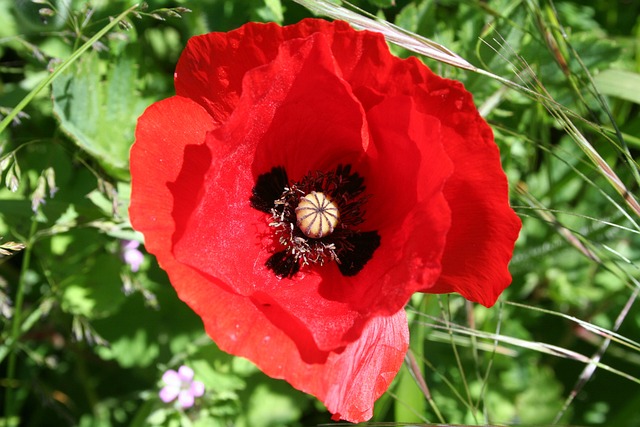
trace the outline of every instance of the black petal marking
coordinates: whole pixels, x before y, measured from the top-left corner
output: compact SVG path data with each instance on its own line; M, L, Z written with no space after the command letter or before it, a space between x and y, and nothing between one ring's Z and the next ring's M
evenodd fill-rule
M353 276L357 274L373 256L373 254L380 244L380 235L375 231L366 232L356 233L346 238L347 242L352 246L351 250L346 251L339 253L340 261L338 267L343 276Z
M326 262L336 261L342 276L354 276L362 270L380 244L381 237L376 231L360 232L357 227L363 222L364 213L363 206L370 196L364 194L365 190L364 179L348 165L338 165L332 172L311 171L299 181L290 184L285 168L281 166L273 167L269 172L259 175L249 199L251 207L271 215L271 221L268 225L275 229L274 236L285 249L271 255L264 264L279 278L293 278L304 265L316 264L322 266ZM310 233L311 226L318 225L302 214L310 209L303 203L307 198L321 193L334 204L340 218L334 225L331 233ZM316 199L318 210L306 213L327 215L326 209L320 209L320 200ZM310 222L305 233L303 229L305 222Z
M279 278L291 278L300 270L300 265L297 259L285 250L277 252L268 258L265 264L267 268L271 269Z
M271 210L275 207L274 202L280 198L288 185L288 180L286 172L284 168L280 166L270 169L272 171L259 175L255 185L252 191L252 195L250 198L250 203L252 207L266 213L271 213Z

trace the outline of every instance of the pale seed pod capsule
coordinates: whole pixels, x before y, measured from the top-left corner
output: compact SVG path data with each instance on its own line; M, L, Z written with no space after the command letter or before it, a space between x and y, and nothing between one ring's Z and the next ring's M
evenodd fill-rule
M295 209L297 221L297 225L304 234L310 238L319 239L331 234L339 222L339 210L337 204L333 202L330 198L323 193L313 191L308 194L300 198L297 208Z

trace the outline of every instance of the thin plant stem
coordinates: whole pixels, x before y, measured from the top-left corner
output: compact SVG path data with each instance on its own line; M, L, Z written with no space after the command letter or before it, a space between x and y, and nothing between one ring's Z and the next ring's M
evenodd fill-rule
M65 70L96 42L111 30L115 26L126 17L129 13L138 8L138 3L123 12L119 15L87 41L80 48L73 52L69 58L61 64L48 76L44 79L22 99L18 105L0 122L0 133L4 131L13 120L35 97L39 92L49 85Z
M15 376L17 359L16 345L20 334L20 328L22 317L22 308L24 297L26 274L29 269L35 235L37 228L37 222L34 217L32 220L28 240L26 246L16 293L16 300L14 308L11 335L11 349L8 357L7 378L8 385L5 394L5 419L8 424L14 415L15 403L12 383Z
M480 338L488 340L495 340L525 349L533 350L541 353L576 361L587 364L591 364L596 363L597 367L625 378L637 384L640 384L640 378L637 378L620 370L611 367L600 362L595 363L593 359L575 351L555 345L542 342L531 341L504 335L500 335L474 330L447 322L445 325L429 324L431 328L439 330L448 335L450 340L453 340L453 333L469 336L476 334ZM467 384L465 379L463 384ZM467 406L471 407L466 401Z
M480 403L483 403L484 422L488 424L489 422L489 416L485 399L489 383L489 378L493 365L499 343L497 339L493 339L493 349L491 352L486 370L484 374L480 379L481 384L481 388L478 399L477 407L480 407ZM498 308L498 317L495 335L500 335L503 313L504 311L502 302L500 302ZM475 346L477 346L477 340L475 336L472 336L473 341ZM480 375L479 370L477 375Z
M466 377L465 371L459 354L457 348L457 346L453 337L453 332L450 328L451 311L449 301L449 297L447 294L447 306L446 310L442 303L442 299L438 298L439 305L444 317L445 324L445 328L449 331L450 341L452 348L464 387L474 421L477 423L477 409L474 404Z
M425 398L427 400L435 414L439 422L446 425L446 422L433 399L429 389L424 378L421 373L418 363L410 348L405 357L405 361L410 372L419 387Z
M396 405L394 409L395 419L406 421L417 421L424 418L421 414L427 413L427 406L428 397L424 395L424 390L420 381L423 381L423 367L417 363L411 364L409 358L405 355L405 365L409 375L407 375L403 372L398 382L396 393L400 401L404 403L403 405ZM413 360L420 359L424 354L424 344L426 336L426 329L423 323L415 322L415 316L411 316L409 327L410 329L410 350L414 356ZM420 302L417 301L417 312L426 311L428 304L428 298L424 295L420 295ZM423 400L423 396L427 398Z
M560 317L575 323L586 330L598 336L611 339L618 344L623 345L636 352L640 352L640 343L634 341L626 337L619 335L615 331L606 329L569 315L560 312L554 311L539 307L527 305L511 301L504 301L505 304L520 308L531 310L550 315Z
M566 31L564 27L561 23L554 2L549 0L549 4L553 19L565 44L571 52L585 74L588 82L589 88L608 118L617 138L620 143L620 150L625 160L629 164L629 169L633 175L637 183L640 183L640 175L634 159L631 153L624 137L614 118L608 103L598 89L588 68L570 41ZM580 93L580 89L576 88L576 92Z
M437 370L433 363L429 361L430 360L423 356L422 364L423 362L426 366L428 368L435 373L444 384L446 384L449 389L453 394L469 411L473 412L473 409L469 402L461 395L457 387L443 374Z
M476 376L479 381L482 381L482 377L480 371L480 365L478 343L476 337L472 335L470 338L471 353L473 358ZM470 329L476 329L475 317L473 308L473 304L471 301L465 300L465 309L467 318L467 322ZM482 398L480 395L478 401L474 404L472 400L472 407L476 408L476 410L480 410L480 405ZM486 424L486 413L486 405L483 409L483 416Z
M553 422L554 425L559 423L568 408L578 394L593 375L597 367L597 363L599 362L609 346L612 340L611 337L606 337L603 341L601 345L592 357L592 362L585 366L574 387L565 401L563 406L556 416ZM639 287L635 289L620 313L619 314L612 329L615 333L617 331L628 314L633 304L636 300L640 291Z

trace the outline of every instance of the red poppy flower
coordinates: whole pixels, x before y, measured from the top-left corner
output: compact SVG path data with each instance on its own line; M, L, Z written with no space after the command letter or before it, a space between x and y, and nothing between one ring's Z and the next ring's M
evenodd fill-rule
M252 360L269 376L285 379L295 387L319 397L336 418L357 422L371 418L373 403L388 387L399 369L408 345L408 329L403 307L414 292L455 292L490 307L511 281L507 268L521 224L509 206L507 184L490 128L479 115L469 94L460 83L438 77L415 58L401 60L391 55L381 35L352 29L345 23L309 19L290 26L251 23L228 33L214 33L192 38L179 61L175 76L176 96L154 104L140 117L131 154L132 195L130 213L133 226L145 235L147 249L156 256L180 296L203 320L207 332L223 350Z

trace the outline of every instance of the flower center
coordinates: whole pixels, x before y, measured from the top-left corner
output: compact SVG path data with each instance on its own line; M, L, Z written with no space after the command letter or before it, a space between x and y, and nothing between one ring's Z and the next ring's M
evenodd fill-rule
M350 165L339 165L335 170L327 172L319 171L310 172L299 181L290 184L284 167L274 167L271 171L259 176L253 189L250 199L251 207L271 215L269 226L273 228L275 236L282 249L276 251L267 259L266 266L281 278L291 278L300 270L301 266L312 265L323 265L329 262L335 262L343 275L352 276L358 273L371 258L380 243L380 235L375 231L362 231L358 228L364 221L364 213L363 206L368 198L365 194L364 179L356 173L352 173Z
M314 239L318 239L332 234L339 221L339 210L337 205L330 198L321 192L313 191L305 196L300 198L298 205L295 209L297 220L297 225L306 236Z

